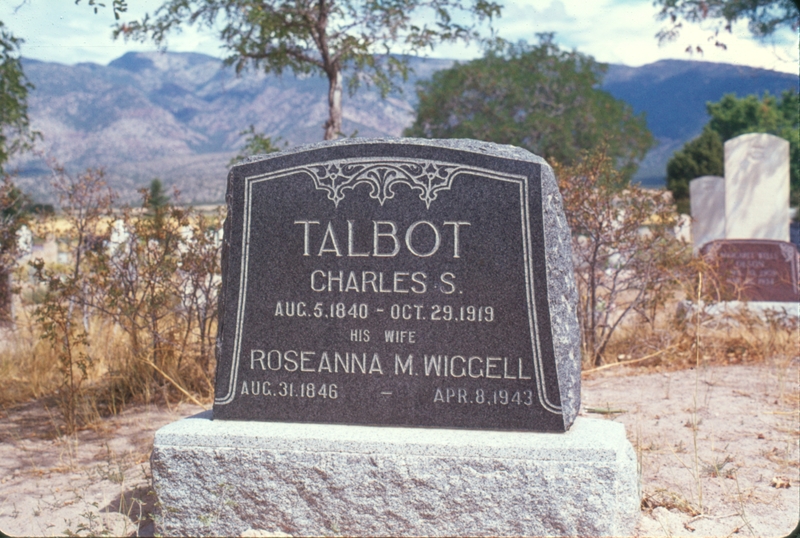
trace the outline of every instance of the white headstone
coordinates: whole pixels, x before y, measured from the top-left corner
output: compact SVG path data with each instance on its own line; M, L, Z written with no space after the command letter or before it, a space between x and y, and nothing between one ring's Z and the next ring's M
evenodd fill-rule
M690 200L692 223L691 229L693 245L696 253L705 244L713 240L725 238L725 178L718 176L703 176L690 181Z
M122 220L117 220L112 224L108 247L108 253L112 254L116 253L118 248L129 240L130 234Z
M673 233L678 240L687 243L691 242L692 234L691 227L692 229L692 218L688 215L680 214L673 229Z
M766 239L789 242L789 142L777 136L751 133L739 136L725 142L725 239Z
M17 242L17 246L21 256L31 255L33 242L33 235L30 229L26 225L22 225L18 230L16 234Z

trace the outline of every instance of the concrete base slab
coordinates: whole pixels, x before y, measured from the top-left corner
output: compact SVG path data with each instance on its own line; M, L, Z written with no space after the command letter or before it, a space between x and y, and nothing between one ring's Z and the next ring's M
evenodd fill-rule
M211 420L210 411L165 426L156 432L152 459L153 484L161 505L156 531L164 535L240 535L455 536L459 535L570 536L632 535L640 515L640 496L636 457L620 423L579 417L567 433L543 433L453 430Z
M800 303L794 302L742 301L724 301L712 303L695 303L685 300L678 303L676 315L680 318L692 322L699 311L702 321L708 325L720 327L737 327L744 321L755 318L765 323L774 323L788 328L795 327L800 316Z

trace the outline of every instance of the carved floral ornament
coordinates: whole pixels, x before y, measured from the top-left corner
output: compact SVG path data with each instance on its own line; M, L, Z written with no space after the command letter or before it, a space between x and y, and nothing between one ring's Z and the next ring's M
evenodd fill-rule
M419 199L425 203L428 210L441 191L451 190L454 179L463 174L469 174L497 180L514 182L527 186L528 178L524 175L500 172L486 168L456 164L449 162L409 158L366 158L362 157L329 161L325 163L303 165L267 174L246 177L245 180L251 185L267 180L303 173L309 176L317 190L325 191L328 198L338 207L339 202L345 198L346 192L362 184L370 185L369 196L383 206L386 200L394 198L396 185L402 184L419 193Z
M453 180L459 174L465 172L479 172L485 174L483 170L440 162L417 160L405 160L392 162L382 158L379 162L347 160L304 167L301 169L310 174L317 189L326 191L330 200L338 207L338 203L345 198L345 191L351 190L364 182L371 187L370 197L377 200L382 206L387 199L393 199L395 186L403 184L419 192L419 196L429 210L431 202L437 198L439 191L450 190Z

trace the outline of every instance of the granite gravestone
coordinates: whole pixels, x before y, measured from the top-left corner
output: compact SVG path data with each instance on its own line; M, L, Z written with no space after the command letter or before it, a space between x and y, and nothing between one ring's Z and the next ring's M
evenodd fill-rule
M542 160L520 149L469 142L383 140L324 145L276 155L235 166L229 176L216 387L214 419L556 431L567 430L577 415L580 399L580 351L569 233L553 173Z
M690 181L690 200L692 223L692 239L695 253L704 245L710 241L725 238L725 178L718 176L703 176Z
M762 239L789 241L789 142L774 135L752 133L739 136L724 143L725 158L725 239Z
M156 529L161 535L323 535L372 536L542 535L631 536L641 513L636 458L622 423L576 416L580 400L580 344L569 232L552 169L540 158L518 148L465 140L349 139L300 148L235 166L229 178L216 401L211 411L167 425L156 432L150 466L161 512Z
M717 240L706 244L700 253L713 268L721 299L726 300L765 301L776 302L800 302L800 292L798 288L798 251L792 243L766 240Z

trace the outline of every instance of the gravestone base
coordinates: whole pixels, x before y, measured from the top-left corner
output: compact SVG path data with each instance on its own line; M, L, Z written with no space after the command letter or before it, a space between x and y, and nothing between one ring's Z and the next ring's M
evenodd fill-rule
M369 536L548 535L573 536L632 535L640 515L640 498L636 456L620 423L579 417L567 433L544 433L383 427L211 420L211 411L164 426L156 433L152 458L153 485L161 506L156 531L164 535L218 535L237 536L326 535Z
M738 327L743 323L748 323L754 319L757 319L764 323L774 323L789 328L794 327L800 319L800 303L794 302L759 301L722 301L711 303L695 303L691 301L685 300L678 303L676 314L678 318L693 324L698 312L703 323L713 328Z

